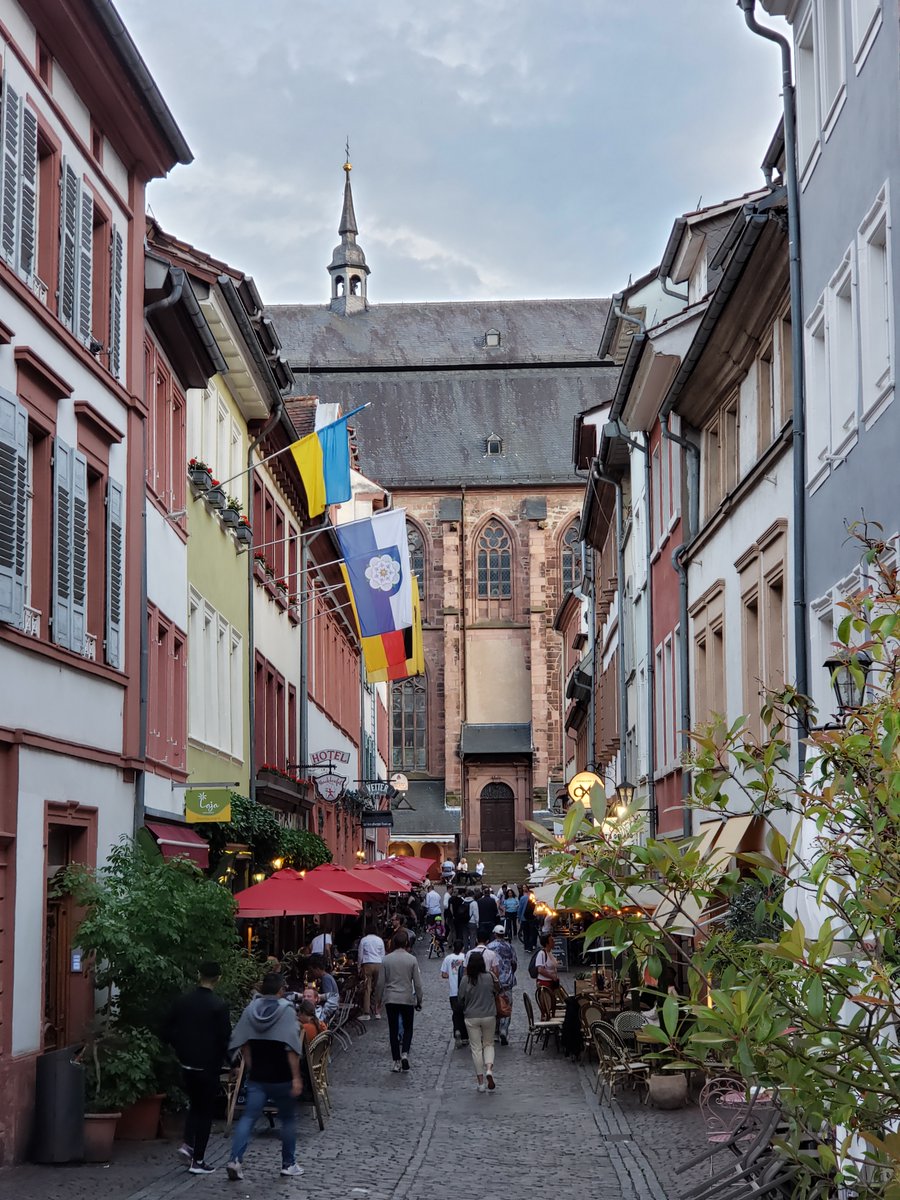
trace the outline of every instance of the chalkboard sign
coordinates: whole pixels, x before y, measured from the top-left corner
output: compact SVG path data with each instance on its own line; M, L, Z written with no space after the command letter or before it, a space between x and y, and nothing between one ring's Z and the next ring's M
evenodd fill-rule
M555 935L552 953L556 958L561 972L568 971L569 967L568 954L568 939L559 935Z

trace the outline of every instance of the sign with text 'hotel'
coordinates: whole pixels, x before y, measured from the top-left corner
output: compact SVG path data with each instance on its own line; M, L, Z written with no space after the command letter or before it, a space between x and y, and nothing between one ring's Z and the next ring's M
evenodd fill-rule
M185 818L187 823L220 822L225 823L231 821L231 791L225 788L198 788L185 791Z

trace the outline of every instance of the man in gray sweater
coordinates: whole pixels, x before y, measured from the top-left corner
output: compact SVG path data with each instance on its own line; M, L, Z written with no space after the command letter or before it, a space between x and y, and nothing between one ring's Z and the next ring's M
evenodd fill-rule
M421 1010L423 995L421 977L417 960L408 950L408 938L405 930L401 929L393 936L393 950L382 960L376 991L376 1000L379 1007L383 1004L387 1014L392 1060L392 1071L397 1072L410 1070L409 1055L412 1037L415 1011Z

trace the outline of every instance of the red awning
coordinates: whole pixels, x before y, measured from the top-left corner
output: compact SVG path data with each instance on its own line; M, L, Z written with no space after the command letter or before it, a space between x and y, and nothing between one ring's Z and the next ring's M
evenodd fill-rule
M185 825L174 825L146 822L145 826L154 837L164 858L168 860L178 857L187 857L203 870L209 867L209 845L203 838Z

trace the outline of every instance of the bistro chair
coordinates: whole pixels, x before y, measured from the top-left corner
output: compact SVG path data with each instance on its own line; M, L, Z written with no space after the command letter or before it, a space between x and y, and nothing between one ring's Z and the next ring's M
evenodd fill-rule
M640 1012L626 1011L618 1014L613 1021L613 1028L618 1035L630 1049L636 1049L636 1042L634 1036L635 1031L643 1027L646 1023L644 1016Z
M332 1111L330 1101L328 1070L332 1037L328 1031L320 1034L311 1041L304 1041L304 1050L316 1117L320 1130L324 1130L326 1114L330 1116Z
M590 1029L591 1035L598 1057L598 1069L594 1089L598 1096L598 1100L602 1102L604 1087L609 1090L610 1100L614 1097L616 1088L624 1083L643 1089L645 1102L649 1089L650 1064L629 1057L627 1051L610 1026L602 1022L595 1022Z
M342 1048L349 1049L352 1044L352 1038L346 1027L350 1018L350 1014L353 1003L353 997L347 997L341 1001L327 1023L329 1032Z
M677 1169L676 1173L681 1174L719 1155L725 1150L731 1151L724 1167L713 1174L702 1184L683 1193L683 1200L711 1200L715 1197L755 1196L790 1193L784 1189L800 1166L784 1159L773 1145L781 1120L781 1113L776 1105L764 1106L757 1119L752 1104L729 1136L713 1145L709 1150L691 1159ZM757 1120L756 1129L751 1128L750 1120Z
M563 1018L555 1015L555 1008L552 989L545 987L538 987L536 990L536 997L541 1016L541 1022L556 1023L561 1025Z
M531 1054L533 1050L534 1041L540 1041L546 1047L548 1041L551 1036L555 1037L558 1051L561 1026L561 1021L535 1021L533 1005L527 993L523 993L523 1002L525 1007L528 1026L528 1032L525 1040L524 1051Z

